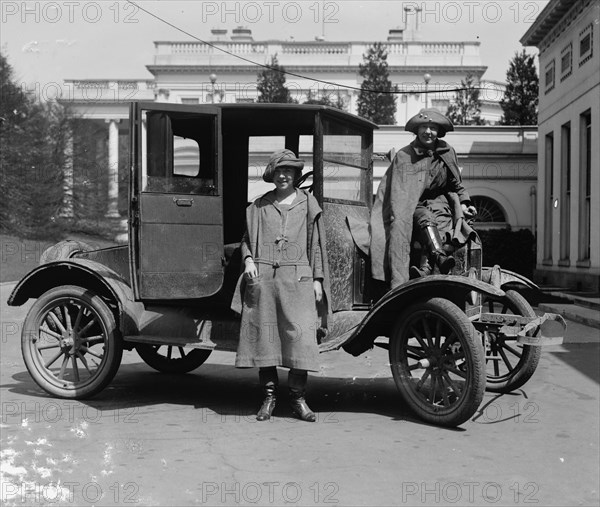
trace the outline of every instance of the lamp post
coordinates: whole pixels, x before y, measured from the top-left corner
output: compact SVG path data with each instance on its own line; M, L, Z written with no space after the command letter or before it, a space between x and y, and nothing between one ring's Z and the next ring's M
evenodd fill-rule
M214 105L215 99L215 84L217 80L217 76L214 72L209 75L209 79L211 83L211 103L213 103Z
M425 73L423 77L425 82L425 107L427 110L428 106L428 86L432 76L428 73Z

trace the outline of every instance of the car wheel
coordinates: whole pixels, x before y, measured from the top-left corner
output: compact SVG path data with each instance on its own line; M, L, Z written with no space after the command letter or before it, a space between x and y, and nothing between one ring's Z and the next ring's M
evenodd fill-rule
M136 344L136 350L144 362L156 370L164 373L175 374L180 374L187 373L201 366L208 358L212 351L205 349L186 349L180 346L144 344Z
M117 330L114 315L104 301L97 295L79 286L61 286L47 291L32 306L25 319L22 336L22 352L25 364L34 381L43 389L52 395L63 398L81 399L90 397L104 389L116 374L122 358L122 342Z
M404 311L398 320L390 340L389 355L393 377L403 399L421 419L434 424L446 426L457 426L468 420L477 410L483 398L485 387L485 374L482 348L476 337L476 331L462 310L452 302L442 298L433 298L412 305Z
M522 387L533 375L539 363L541 355L541 346L519 345L515 337L506 337L496 332L487 330L482 332L482 338L485 349L486 372L487 382L487 390L492 392L507 393ZM504 298L498 299L487 296L483 302L483 310L492 313L511 314L535 318L537 315L524 297L514 290L507 290Z

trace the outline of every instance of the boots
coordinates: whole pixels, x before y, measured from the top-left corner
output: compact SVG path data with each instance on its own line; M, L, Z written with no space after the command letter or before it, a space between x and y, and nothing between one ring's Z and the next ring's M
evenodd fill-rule
M443 248L443 244L437 226L429 225L423 229L423 234L424 242L429 250L434 264L437 266L441 274L448 274L455 265L455 261L454 257L447 255Z
M262 386L265 397L262 405L255 418L259 421L269 420L271 417L276 404L276 392L278 384L278 379L276 367L270 368L259 368L259 380Z
M307 372L304 370L290 370L288 378L289 393L290 395L292 412L295 416L304 421L311 422L316 422L316 416L312 410L308 406L305 400L305 391L307 379Z
M429 259L427 253L422 253L419 266L411 266L409 271L410 275L410 279L413 279L427 276L431 274L433 269L429 262Z

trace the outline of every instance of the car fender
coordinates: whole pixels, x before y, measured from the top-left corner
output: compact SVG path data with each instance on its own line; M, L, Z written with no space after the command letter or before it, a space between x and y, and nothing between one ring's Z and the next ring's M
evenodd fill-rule
M539 290L541 289L535 283L526 277L518 273L502 268L495 264L493 267L482 267L481 274L481 280L484 282L504 290L508 288L529 288Z
M371 309L367 315L343 344L344 350L356 356L373 347L374 340L379 336L389 336L395 322L401 312L412 303L421 300L426 300L432 297L444 297L461 307L467 299L468 294L473 291L486 295L500 297L505 295L504 291L480 280L464 276L448 275L432 275L426 277L415 279L399 286L385 294Z
M48 263L40 266L28 273L14 288L8 299L8 306L19 306L25 303L29 298L37 298L50 289L64 285L75 285L88 289L112 302L116 307L117 312L115 314L122 335L136 334L140 317L144 311L144 305L140 302L136 302L131 288L126 280L105 265L88 259L72 258Z

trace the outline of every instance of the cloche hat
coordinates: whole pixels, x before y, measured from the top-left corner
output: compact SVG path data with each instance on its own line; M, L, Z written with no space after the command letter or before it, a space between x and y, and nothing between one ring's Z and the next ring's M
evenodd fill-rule
M273 183L274 172L277 167L290 167L296 169L296 176L301 172L304 166L304 160L298 159L292 151L288 149L282 149L273 153L270 158L267 166L263 174L263 180L270 183Z

